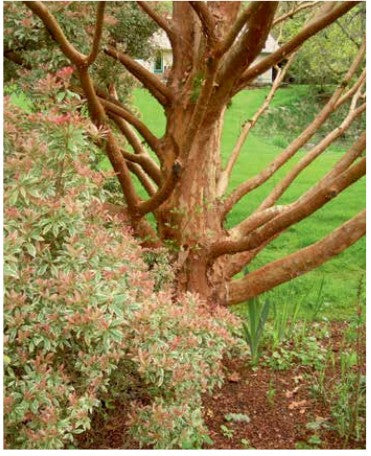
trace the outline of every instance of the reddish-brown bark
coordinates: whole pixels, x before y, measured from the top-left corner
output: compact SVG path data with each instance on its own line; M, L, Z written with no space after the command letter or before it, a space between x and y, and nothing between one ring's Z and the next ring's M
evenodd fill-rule
M221 136L225 111L231 97L258 76L288 56L290 61L306 41L352 9L357 2L332 3L312 2L297 6L286 14L277 16L277 2L255 1L244 7L241 2L173 2L172 19L165 18L148 2L137 2L144 12L166 32L172 45L174 62L165 83L120 49L108 45L102 38L104 19L104 1L98 4L96 26L89 55L83 55L69 42L55 18L42 2L24 2L40 18L65 55L77 69L81 85L75 90L86 98L93 123L106 130L106 151L121 185L126 205L125 216L133 225L138 235L172 245L175 253L176 283L178 290L195 292L211 303L240 302L320 265L349 246L364 234L364 214L359 215L313 245L249 274L243 279L234 281L232 276L239 271L286 228L308 216L365 174L365 160L359 158L365 148L365 137L361 137L328 174L296 201L286 207L274 204L302 170L326 149L365 109L363 97L364 72L353 82L363 64L365 52L364 43L349 70L344 68L344 78L324 107L302 133L265 169L226 195L230 175L248 133L272 99L287 69L281 69L269 95L258 111L245 125L225 168L221 166ZM95 86L88 70L100 51L119 62L150 91L163 107L167 121L165 135L158 139L146 125L114 96ZM350 100L349 112L342 124L319 143L294 167L250 217L228 231L224 227L226 215L243 196L265 182L307 142L335 110ZM255 64L255 58L261 51L271 28L305 9L315 14L298 33L274 53ZM130 172L138 177L150 197L145 202L138 197ZM149 211L156 217L157 235L143 218ZM121 133L135 153L124 151L116 137ZM140 135L157 157L160 165L153 159L141 141Z

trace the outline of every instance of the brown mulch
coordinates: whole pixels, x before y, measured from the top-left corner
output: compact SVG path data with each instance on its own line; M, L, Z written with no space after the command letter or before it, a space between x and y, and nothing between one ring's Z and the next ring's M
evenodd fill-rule
M254 372L242 361L233 360L225 364L228 370L236 375L232 377L233 381L227 381L219 391L212 395L204 398L205 416L205 422L210 432L210 436L214 442L211 448L226 449L233 449L244 448L242 440L250 441L251 447L259 449L295 449L298 441L306 442L314 432L307 429L306 424L311 421L326 419L329 415L329 410L322 402L316 401L308 394L309 384L303 379L306 369L299 368L282 371L276 371L263 367ZM321 448L334 449L343 448L343 443L335 431L321 435ZM229 413L239 413L246 414L250 419L250 423L232 422L227 422L224 416ZM233 431L233 436L229 438L223 435L221 428L222 424ZM275 393L270 399L269 393L274 387ZM239 377L238 381L233 380Z
M295 449L298 442L306 442L316 432L306 428L306 423L330 419L330 408L320 400L313 397L310 393L310 376L304 374L310 373L310 368L299 366L286 370L278 371L262 366L254 370L241 359L225 360L226 380L223 386L211 394L203 397L204 417L210 436L214 443L206 448L223 449L238 449L247 448L248 444L255 449ZM109 411L104 419L98 412L93 416L92 430L78 436L79 448L102 449L131 449L140 448L128 433L126 422L125 403L117 403L115 408ZM320 449L365 448L365 442L344 441L335 430L325 430L319 433L321 440ZM331 338L327 343L336 354L340 349L345 324L331 324ZM236 413L247 415L251 422L226 421L225 414ZM333 381L337 372L329 372L329 381ZM230 432L223 432L220 426L226 426Z

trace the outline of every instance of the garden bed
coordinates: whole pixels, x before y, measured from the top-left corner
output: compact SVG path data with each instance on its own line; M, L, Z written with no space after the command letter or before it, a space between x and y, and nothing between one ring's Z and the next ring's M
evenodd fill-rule
M205 394L203 398L204 418L211 438L214 443L206 448L223 449L299 449L303 448L322 449L365 448L365 439L355 440L339 434L331 412L331 405L319 394L315 394L317 373L313 366L294 365L278 370L266 365L264 357L258 367L253 368L241 359L225 360L226 380L222 387L214 391L212 395ZM79 448L102 449L118 449L139 448L137 443L129 434L129 429L127 425L126 404L117 402L115 408L106 413L96 412L93 418L91 431L78 436ZM339 355L344 347L344 333L349 325L343 323L333 322L330 326L330 334L319 342L327 353L334 353L335 364L326 368L324 385L326 391L330 391L340 380L340 370ZM362 344L361 355L363 359L365 352L365 348ZM265 357L266 361L271 354L267 353ZM362 375L366 372L362 365Z

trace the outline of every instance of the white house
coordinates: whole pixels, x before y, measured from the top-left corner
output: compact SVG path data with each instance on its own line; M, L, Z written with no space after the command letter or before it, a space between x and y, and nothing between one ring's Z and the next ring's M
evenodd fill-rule
M155 74L164 75L167 69L171 68L173 59L172 56L172 49L168 37L164 31L158 31L151 37L151 43L155 51L154 56L146 61L142 60L138 60L140 63ZM267 39L264 47L260 54L256 59L257 62L268 55L274 52L278 49L278 45L275 39L270 34ZM273 69L271 68L257 78L255 82L258 84L271 84L273 79Z

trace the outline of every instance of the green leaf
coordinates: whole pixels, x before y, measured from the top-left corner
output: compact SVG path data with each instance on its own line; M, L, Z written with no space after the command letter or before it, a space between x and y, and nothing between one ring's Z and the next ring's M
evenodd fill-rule
M27 251L32 257L36 257L36 253L37 254L35 246L32 244L27 244L26 249Z
M121 331L117 329L110 329L109 332L112 337L115 341L120 342L122 341L123 335Z

